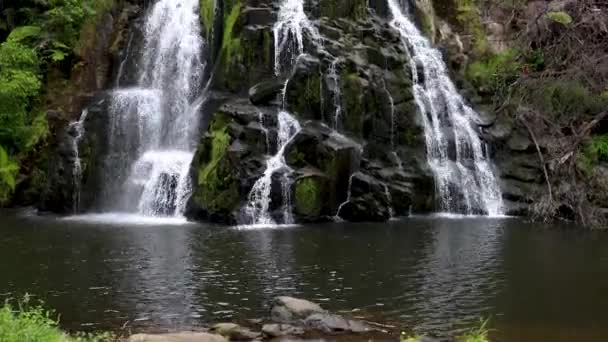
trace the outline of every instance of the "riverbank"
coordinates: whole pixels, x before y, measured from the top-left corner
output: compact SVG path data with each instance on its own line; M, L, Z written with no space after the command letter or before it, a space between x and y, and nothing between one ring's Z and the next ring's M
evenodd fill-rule
M157 334L146 334L142 333L122 336L110 332L98 333L81 333L69 334L60 330L58 320L52 317L56 316L39 305L29 306L29 295L15 307L7 303L0 309L0 341L7 342L174 342L218 342L241 341L318 341L354 342L373 341L427 342L439 341L429 337L410 336L404 332L396 331L394 326L352 318L332 313L322 308L319 304L302 299L284 296L275 298L269 319L249 320L249 326L240 325L235 323L219 323L198 331L187 331ZM453 339L457 342L488 342L488 331L484 324L479 328L473 329L464 335Z

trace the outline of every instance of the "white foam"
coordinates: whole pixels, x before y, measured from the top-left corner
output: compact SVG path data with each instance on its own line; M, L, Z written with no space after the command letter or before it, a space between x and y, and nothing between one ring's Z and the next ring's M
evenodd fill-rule
M98 214L92 214L78 215L62 218L62 220L89 223L101 223L111 225L145 225L149 226L172 225L178 226L179 225L193 224L184 218L174 217L157 217L134 214L120 213L100 213Z

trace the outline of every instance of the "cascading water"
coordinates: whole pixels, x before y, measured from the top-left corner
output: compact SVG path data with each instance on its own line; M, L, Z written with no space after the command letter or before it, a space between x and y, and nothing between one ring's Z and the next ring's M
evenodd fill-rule
M183 214L187 200L191 192L191 182L188 174L198 136L198 102L203 80L204 65L202 53L204 48L198 14L199 0L158 0L149 11L144 26L145 41L138 67L139 78L136 86L131 88L120 88L112 92L109 110L110 122L108 144L108 152L103 171L104 177L101 209L105 211L115 211L154 216L178 217Z
M285 82L282 94L282 108L278 115L278 142L277 153L266 161L266 169L262 177L256 181L248 197L248 203L243 210L253 225L272 225L277 224L270 214L272 178L274 174L281 170L285 171L281 177L281 194L283 198L282 209L282 219L284 224L292 224L293 220L291 200L292 171L286 163L284 155L285 149L289 143L301 129L298 120L285 110L285 96L289 78ZM309 33L313 39L318 39L318 33L305 14L302 0L284 0L280 7L277 21L273 29L275 53L275 75L280 77L283 73L291 72L299 56L304 53L304 34Z
M333 60L330 66L329 73L329 78L333 83L332 93L334 106L334 130L339 131L339 126L340 119L342 112L342 107L340 83L340 76L337 71L337 66L341 61L339 57Z
M301 128L297 120L285 111L281 111L278 116L278 152L267 161L266 169L262 177L256 181L249 195L249 202L245 208L246 214L251 218L253 223L257 225L272 225L276 223L269 213L271 199L270 197L272 181L272 176L278 171L282 169L290 170L286 164L284 154L286 147L293 137L299 132ZM290 212L290 204L285 200L283 218L285 224L293 223ZM282 183L283 196L285 196L285 182Z
M428 163L434 174L440 209L444 211L467 214L484 214L495 216L503 214L503 203L500 188L492 169L485 147L471 123L479 115L466 104L449 77L447 68L439 50L435 49L403 12L398 0L388 0L389 8L393 18L390 25L399 32L404 46L409 55L415 101L424 122L427 148ZM456 153L450 153L451 148Z
M80 205L80 201L82 177L82 163L79 151L79 144L85 133L85 129L84 124L88 115L88 110L84 109L78 121L70 123L68 129L73 135L71 140L72 148L74 155L74 163L72 173L74 190L73 188L73 212L78 212Z

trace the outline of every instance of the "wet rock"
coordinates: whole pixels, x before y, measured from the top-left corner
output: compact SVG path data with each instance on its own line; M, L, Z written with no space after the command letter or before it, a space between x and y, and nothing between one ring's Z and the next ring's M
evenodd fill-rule
M262 333L266 336L272 338L276 337L289 336L299 336L304 334L305 330L302 328L287 324L265 324L262 328Z
M267 104L272 101L276 99L281 92L284 86L284 81L277 79L271 79L273 80L264 81L257 84L250 88L249 93L249 98L252 104L256 105Z
M522 133L518 132L517 132L511 136L507 143L508 147L513 151L524 151L528 150L531 146L532 142L527 136Z
M378 222L387 221L390 217L389 200L386 194L384 185L374 178L360 172L358 172L352 176L351 184L351 199L342 206L338 215L344 219L353 222L364 222L369 221Z
M228 340L222 336L218 335L205 333L185 332L179 332L181 333L160 334L156 335L152 334L139 334L133 335L129 337L128 342L228 342Z
M254 332L247 328L233 323L218 323L211 327L210 332L223 336L227 338L231 341L248 341L253 340L260 337L262 334Z
M329 334L344 333L361 333L373 331L373 329L368 325L360 321L347 319L342 316L328 313L318 313L310 315L306 318L305 323L307 327Z
M314 313L325 313L326 311L322 309L320 305L306 300L285 296L274 298L274 305L271 311L271 317L273 321L280 322L291 322L299 319L303 319Z

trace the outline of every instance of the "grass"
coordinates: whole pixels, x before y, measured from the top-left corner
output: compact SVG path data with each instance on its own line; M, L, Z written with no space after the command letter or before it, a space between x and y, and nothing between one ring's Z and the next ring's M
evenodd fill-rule
M479 327L472 328L463 335L456 338L454 342L490 342L488 335L489 335L489 330L487 327L489 320L484 320L486 321L482 321ZM402 332L400 338L400 342L419 342L423 340L423 336L419 335L409 336Z
M7 302L0 309L0 341L5 342L105 342L118 341L117 337L110 333L93 334L85 333L81 333L74 335L70 335L60 330L58 326L58 319L54 319L54 314L50 311L45 310L41 305L30 305L30 297L26 295L22 301L15 307Z

